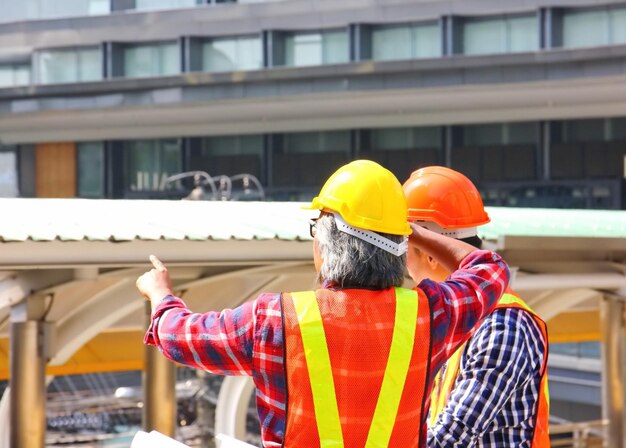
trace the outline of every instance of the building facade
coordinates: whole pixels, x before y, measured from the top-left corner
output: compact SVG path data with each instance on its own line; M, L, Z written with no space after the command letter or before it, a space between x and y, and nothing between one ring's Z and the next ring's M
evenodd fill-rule
M167 182L169 175L199 169L213 176L249 173L259 179L269 199L309 199L337 166L357 157L378 160L404 180L415 167L441 163L466 173L478 186L489 205L585 208L622 208L624 204L624 155L626 151L626 2L585 0L478 1L370 0L331 1L285 0L280 1L126 0L54 1L50 0L0 1L4 13L0 19L0 195L32 197L145 198L181 197L189 192L189 182Z

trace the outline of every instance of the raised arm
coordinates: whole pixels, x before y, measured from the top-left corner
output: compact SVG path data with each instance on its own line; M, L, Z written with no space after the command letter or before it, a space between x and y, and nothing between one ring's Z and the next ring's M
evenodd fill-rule
M166 267L157 257L150 256L154 268L137 279L137 286L142 295L152 303L152 319L143 342L158 347L164 356L180 364L202 369L213 373L227 375L251 375L253 366L254 324L254 317L256 301L244 304L232 310L227 309L220 312L194 313L190 311L182 300L173 294L170 277Z
M436 282L429 280L422 281L419 286L429 298L431 304L433 319L433 367L436 372L441 365L470 335L484 317L490 313L508 285L509 279L509 270L507 265L498 254L488 251L483 251L461 241L444 236L412 224L413 233L410 238L410 244L428 253L452 273L445 282Z

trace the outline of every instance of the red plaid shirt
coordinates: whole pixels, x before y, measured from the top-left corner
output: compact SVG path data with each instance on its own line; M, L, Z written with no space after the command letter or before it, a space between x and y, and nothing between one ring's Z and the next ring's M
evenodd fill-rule
M264 447L282 447L286 423L286 382L283 358L284 353L280 293L265 293L235 309L201 314L191 312L180 298L167 296L154 310L151 324L144 339L145 343L157 346L164 355L175 362L223 375L251 375L256 387L256 399ZM493 308L508 284L509 272L507 265L497 254L486 251L475 251L463 260L459 269L444 282L422 281L419 286L429 299L432 317L432 353L428 389L432 387L432 379L447 359L469 336L479 323ZM422 440L425 440L425 421L422 427Z

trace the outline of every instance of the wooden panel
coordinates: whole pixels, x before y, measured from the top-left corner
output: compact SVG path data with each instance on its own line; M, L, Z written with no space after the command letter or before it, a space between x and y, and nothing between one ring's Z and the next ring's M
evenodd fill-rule
M37 197L50 198L70 198L76 196L76 148L74 143L54 143L38 144L36 147L36 193Z

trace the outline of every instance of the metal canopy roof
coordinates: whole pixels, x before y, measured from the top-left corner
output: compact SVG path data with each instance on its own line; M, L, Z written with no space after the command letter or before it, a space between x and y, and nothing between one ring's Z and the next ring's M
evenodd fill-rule
M316 212L302 210L304 203L282 202L223 202L201 201L122 200L49 199L0 199L0 207L6 211L0 223L0 242L45 241L103 241L114 242L168 240L190 240L194 241L215 240L311 240L305 220ZM504 236L626 238L626 211L545 209L486 207L492 222L480 228L481 235L491 240Z
M5 212L0 224L0 379L8 376L8 335L10 307L31 293L45 301L46 320L52 322L55 334L47 372L54 375L98 371L142 368L141 340L145 324L144 304L134 288L135 279L149 267L147 258L150 253L158 254L170 267L176 290L195 311L217 310L236 306L263 291L283 291L313 288L315 279L307 219L316 213L301 209L301 203L156 201L39 199L0 199L0 205ZM598 303L604 293L623 293L626 253L626 212L533 209L487 208L493 222L481 228L481 234L489 245L501 252L517 272L514 286L533 307L548 320L553 341L591 340L599 337Z

